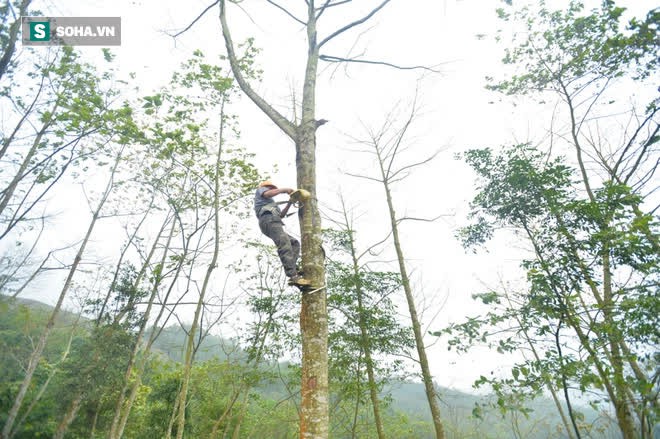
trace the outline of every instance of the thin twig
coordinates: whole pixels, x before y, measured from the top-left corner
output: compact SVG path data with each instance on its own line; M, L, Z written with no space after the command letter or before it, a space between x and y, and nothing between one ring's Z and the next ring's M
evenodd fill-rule
M268 4L269 3L281 10L294 20L304 26L307 26L307 23L300 19L295 16L285 8L271 0L266 0Z
M188 31L196 23L212 8L218 4L220 0L216 0L215 2L210 5L203 11L185 28L179 32L173 35L169 35L173 38L176 38L182 34Z
M352 58L346 58L328 55L319 55L319 59L323 61L339 63L344 62L359 63L377 65L381 65L394 68L401 70L415 70L419 69L424 70L435 73L441 73L441 71L431 67L419 65L413 66L404 66L398 65L383 61L366 60L362 59Z

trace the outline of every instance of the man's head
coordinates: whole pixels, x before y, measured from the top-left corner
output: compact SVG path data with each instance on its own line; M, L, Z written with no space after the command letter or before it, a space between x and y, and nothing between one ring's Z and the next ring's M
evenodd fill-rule
M270 180L266 180L259 184L259 188L266 187L277 189L277 186L273 184Z

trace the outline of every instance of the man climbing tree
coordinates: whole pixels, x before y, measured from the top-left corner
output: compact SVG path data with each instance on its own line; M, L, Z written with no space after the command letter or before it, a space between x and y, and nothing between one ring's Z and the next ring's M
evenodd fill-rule
M362 4L359 8L349 1L324 1L306 0L289 9L274 1L267 2L288 16L298 26L304 26L307 38L306 56L301 102L294 102L294 116L291 120L282 114L252 87L250 80L255 79L255 72L252 68L255 49L250 41L244 54L236 54L227 19L227 4L241 3L235 0L215 0L187 27L176 35L186 31L205 14L215 6L219 6L219 17L228 60L237 83L248 98L278 127L292 140L295 146L297 186L309 192L310 197L299 212L301 239L302 267L306 278L314 287L314 294L303 294L301 302L300 324L302 339L302 354L300 424L300 437L307 439L326 439L329 433L328 355L327 348L328 329L325 284L324 253L321 244L321 216L318 210L316 184L316 131L325 121L316 119L316 84L319 61L342 63L355 62L384 65L401 69L422 68L397 66L391 63L321 54L321 48L327 48L329 43L366 23L387 5L391 0L377 0L365 11ZM338 17L356 16L333 31L320 35L317 31L317 25L321 17L333 14Z
M290 284L303 287L311 285L311 282L301 276L296 267L297 260L300 254L300 245L299 241L284 231L282 219L286 216L288 211L292 204L291 202L287 203L284 209L280 210L273 198L277 195L282 194L291 194L295 191L290 188L279 188L270 181L265 181L261 183L256 191L254 199L254 209L259 222L259 226L262 233L272 239L277 247L278 254L286 274L290 280Z

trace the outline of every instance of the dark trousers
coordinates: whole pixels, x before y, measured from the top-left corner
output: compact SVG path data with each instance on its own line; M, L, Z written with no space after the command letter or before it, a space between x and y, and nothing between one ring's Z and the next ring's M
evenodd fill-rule
M283 224L280 217L269 213L265 213L259 217L259 226L262 233L272 239L277 247L278 253L280 259L286 274L289 278L297 274L296 265L300 252L300 244L298 240L284 232Z

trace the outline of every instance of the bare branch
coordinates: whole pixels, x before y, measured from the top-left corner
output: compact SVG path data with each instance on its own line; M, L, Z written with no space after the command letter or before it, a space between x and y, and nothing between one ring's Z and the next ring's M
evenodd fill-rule
M441 214L432 218L428 218L408 217L402 217L397 219L395 223L399 224L405 221L411 221L430 222L434 222L440 218L448 216L453 216L450 214Z
M643 127L647 125L648 122L652 120L658 110L656 109L648 115L646 119L638 127L621 154L614 168L614 172L616 173L624 160L626 153L637 138ZM624 181L627 182L632 176L640 164L645 153L649 146L653 144L657 140L655 137L658 133L660 127L657 123L655 128L644 144L642 153L639 154L636 162L628 174Z
M419 65L413 66L404 66L398 65L383 61L379 61L369 60L354 58L347 58L328 55L319 55L319 59L323 61L329 62L340 63L344 62L369 64L376 65L381 65L394 68L401 70L415 70L419 69L424 70L435 73L441 73L441 71L431 67Z
M374 255L373 249L387 241L391 236L392 235L392 231L390 230L385 237L381 240L368 247L368 248L359 255L357 256L357 260L359 260L364 256L367 254Z
M242 90L280 129L292 139L296 139L296 129L294 125L261 97L254 90L247 81L242 72L240 64L235 53L228 25L227 24L225 10L225 0L220 0L220 18L223 35L231 68L234 74L236 80Z
M334 38L347 31L365 22L375 15L379 11L388 3L392 0L384 0L383 2L364 17L349 24L339 29L324 39L318 44L317 48L319 49L325 44Z
M398 174L403 171L405 171L412 168L423 165L429 162L435 158L440 152L440 150L437 151L427 158L421 161L410 164L402 167L393 172L389 175L389 178L394 178Z
M395 146L391 154L390 159L386 172L384 174L387 181L394 177L391 173L392 166L396 157L398 150L403 142L403 140L417 113L417 104L418 90L416 90L413 102L411 106L410 113L408 118L405 122L403 126L399 131L397 135L397 139L395 143ZM397 173L401 173L400 169Z
M269 3L281 10L294 20L304 26L307 26L307 23L300 19L295 16L285 8L271 0L265 0Z
M317 21L325 11L328 8L351 2L353 0L341 0L331 4L331 0L327 0L324 5L320 8L318 13L316 16Z
M179 32L173 35L169 35L173 38L176 38L189 30L194 25L212 8L218 4L220 0L216 0L215 2L210 5L203 11L185 28Z
M353 177L365 179L372 181L379 182L377 183L382 183L382 180L375 178L357 174L347 173L345 174Z

